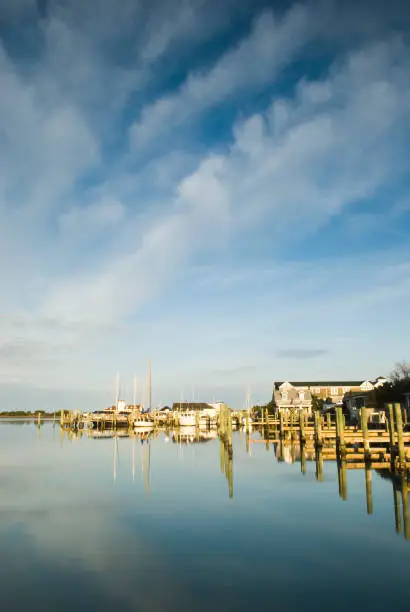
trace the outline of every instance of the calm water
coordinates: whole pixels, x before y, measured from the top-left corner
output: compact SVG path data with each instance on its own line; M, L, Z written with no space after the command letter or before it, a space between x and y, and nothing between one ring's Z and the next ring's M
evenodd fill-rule
M373 515L366 514L365 471L353 470L347 472L347 501L340 498L336 464L325 462L322 483L315 479L315 462L308 461L303 475L298 462L277 461L274 447L252 442L247 454L245 435L234 434L233 479L231 494L228 479L221 469L220 442L216 439L201 443L179 444L162 434L148 443L130 439L69 439L55 426L4 422L0 424L0 551L0 610L87 611L223 610L248 611L260 606L268 610L384 610L395 605L406 606L409 585L410 541L396 531L396 522L404 517L395 515L394 488L391 480L372 473ZM401 497L397 494L398 510L402 512Z

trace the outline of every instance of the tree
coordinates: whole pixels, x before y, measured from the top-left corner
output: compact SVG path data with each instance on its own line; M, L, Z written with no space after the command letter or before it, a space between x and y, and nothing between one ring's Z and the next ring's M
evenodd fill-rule
M396 364L395 368L390 375L390 380L382 386L376 388L372 393L375 404L379 409L383 409L386 403L390 403L397 402L402 403L404 399L404 394L410 391L410 364L404 361Z
M393 383L396 384L402 381L410 381L410 363L403 361L396 363L394 370L391 372L390 377Z
M324 402L324 400L313 394L312 395L312 410L316 411L317 410L322 410Z
M268 411L268 414L271 415L275 414L277 407L275 402L274 399L272 399L265 406Z

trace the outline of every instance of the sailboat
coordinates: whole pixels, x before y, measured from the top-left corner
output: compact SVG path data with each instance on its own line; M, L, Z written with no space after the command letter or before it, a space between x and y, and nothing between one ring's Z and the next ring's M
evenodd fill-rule
M153 430L155 424L153 419L150 415L149 412L151 405L151 363L149 360L148 365L148 369L146 383L146 393L148 404L148 413L143 413L143 401L142 404L142 412L134 418L134 428L140 432L148 432Z
M246 398L245 410L246 414L242 418L242 426L247 427L250 432L252 428L252 424L253 420L251 416L251 392L250 387L248 384Z

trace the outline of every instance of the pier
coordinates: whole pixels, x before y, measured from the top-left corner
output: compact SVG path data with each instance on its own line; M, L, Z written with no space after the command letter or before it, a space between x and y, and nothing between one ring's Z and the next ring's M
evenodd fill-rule
M232 431L241 428L249 435L250 430L259 429L262 433L262 439L257 441L269 445L276 442L280 445L286 440L297 440L305 456L319 456L318 461L338 461L346 465L348 469L359 468L390 469L394 472L407 471L410 467L410 432L406 417L400 404L387 404L377 423L370 420L370 411L365 408L360 409L354 424L347 421L341 407L337 407L334 414L321 414L317 411L310 417L302 411L270 415L264 410L257 419L252 419L248 411L234 411L225 406L221 410L215 422L207 421L200 423L199 412L193 429L215 429L224 447L227 457L232 456ZM80 414L62 411L60 418L60 427L73 430L92 429L102 432L106 430L132 429L137 415L141 419L141 413L129 413L105 412ZM150 411L149 418L154 430L184 430L179 421L181 413L173 411L165 413L158 411ZM248 445L256 441L248 440Z

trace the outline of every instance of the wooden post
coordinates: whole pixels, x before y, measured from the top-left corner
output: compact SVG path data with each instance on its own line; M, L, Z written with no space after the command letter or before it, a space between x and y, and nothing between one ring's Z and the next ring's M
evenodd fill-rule
M342 409L339 405L336 409L336 419L337 443L339 455L344 458L346 454L345 440L344 433L344 419Z
M281 437L279 443L279 461L283 462L285 457L284 456L284 441L283 437Z
M347 501L347 474L346 461L342 460L338 462L339 492L340 497L345 501L346 499Z
M233 447L232 438L232 415L231 413L227 413L227 421L228 419L227 426L227 434L228 452L228 456L232 457L232 451Z
M389 402L386 406L386 410L388 417L389 442L391 462L392 468L394 467L394 447L395 429L394 420L393 405Z
M394 408L396 420L397 435L400 469L402 469L405 462L405 454L403 433L402 412L400 403L395 403Z
M394 502L395 520L396 533L401 533L402 525L401 521L400 500L400 492L397 485L393 479L392 483L393 489Z
M301 443L301 447L300 451L301 451L300 455L301 469L301 473L304 474L306 473L306 452L305 445Z
M406 540L410 539L410 525L408 513L408 491L407 476L406 471L403 471L401 477L401 490L402 502L403 514L404 532L404 536Z
M300 442L301 446L304 446L305 442L305 417L302 411L300 414L300 419L299 423L300 427Z
M327 428L329 431L331 427L331 416L330 412L327 412L326 416L326 420Z
M366 465L365 470L366 493L366 502L367 514L371 515L373 512L372 489L372 471L370 467L371 466Z
M290 438L292 442L294 435L294 412L295 411L291 410L290 417Z
M314 416L315 432L315 442L317 446L322 446L322 437L321 422L321 418L320 414L318 410L315 410Z
M323 480L323 456L321 447L320 446L316 446L315 452L316 470L316 479L320 482L324 481Z
M360 412L361 414L361 424L363 440L364 455L365 461L369 461L370 457L370 448L368 436L368 418L367 409L364 407L362 407Z
M280 437L283 438L283 434L284 430L283 431L284 423L284 416L282 411L280 411L279 414L279 425Z
M233 497L233 460L232 455L231 453L230 455L228 451L228 458L227 473L228 484L229 494L229 498L232 499Z

